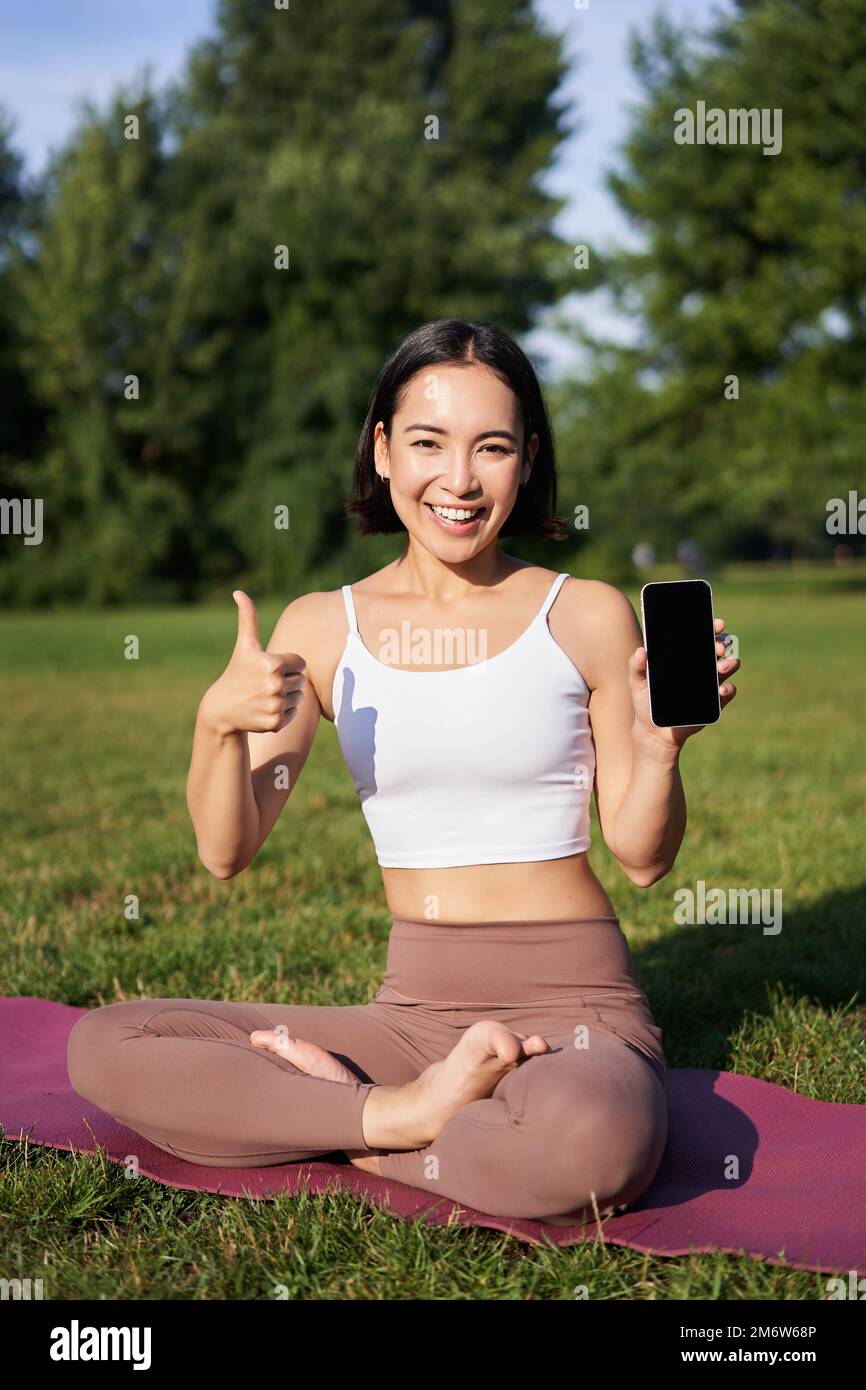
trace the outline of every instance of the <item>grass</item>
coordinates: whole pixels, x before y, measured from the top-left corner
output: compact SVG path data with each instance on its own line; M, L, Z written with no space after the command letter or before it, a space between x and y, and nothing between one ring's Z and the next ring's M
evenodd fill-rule
M372 998L383 967L389 922L374 854L331 726L323 725L300 785L253 867L234 881L217 882L199 865L183 794L197 699L226 662L235 634L233 603L197 608L12 613L0 622L6 718L0 735L6 790L1 826L6 867L0 900L0 995L37 995L87 1007L133 997L178 996L348 1005ZM832 571L806 584L744 573L713 577L715 608L740 641L739 695L719 725L691 739L681 759L690 815L684 845L672 873L648 890L637 890L616 868L593 821L593 864L616 904L673 1067L710 1067L756 1075L820 1100L866 1104L866 1009L863 1002L863 686L866 592ZM0 1139L0 1277L43 1278L47 1299L271 1299L282 1285L294 1299L571 1299L582 1284L593 1299L822 1299L827 1276L718 1253L661 1259L602 1243L563 1248L529 1246L496 1232L409 1224L342 1193L255 1202L126 1181L122 1169L99 1156L73 1155ZM782 889L783 930L770 937L757 925L677 925L673 893L701 879L709 886ZM260 605L261 628L269 632L280 605ZM128 636L139 639L139 660L123 659ZM124 916L130 894L140 902L138 919Z

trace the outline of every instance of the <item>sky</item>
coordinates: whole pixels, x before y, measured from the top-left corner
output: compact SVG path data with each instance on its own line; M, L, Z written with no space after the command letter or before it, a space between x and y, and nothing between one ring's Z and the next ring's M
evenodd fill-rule
M13 120L13 140L31 174L41 172L50 149L63 143L75 123L79 99L86 96L103 106L115 86L148 69L155 88L181 73L189 47L214 30L215 0L9 0L0 0L0 103ZM568 73L557 94L557 101L570 100L577 106L569 123L576 128L561 145L556 163L542 181L549 192L568 199L553 228L571 243L638 244L604 185L605 171L617 162L617 148L627 132L630 105L640 96L627 62L628 34L636 27L644 33L653 14L661 11L677 22L705 29L717 15L732 9L732 0L588 0L587 9L577 9L575 0L534 0L534 8L545 27L564 34ZM614 312L603 290L589 296L573 295L555 310L601 335L631 342L636 325ZM551 378L579 363L579 353L568 337L545 326L546 315L525 341L527 348L544 356Z

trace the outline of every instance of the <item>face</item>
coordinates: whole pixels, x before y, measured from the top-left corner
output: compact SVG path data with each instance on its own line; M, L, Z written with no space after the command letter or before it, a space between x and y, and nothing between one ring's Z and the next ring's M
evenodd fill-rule
M491 543L512 509L520 486L528 479L539 441L536 433L525 443L518 399L490 368L476 364L467 366L435 365L418 373L408 384L401 407L393 416L390 439L385 437L381 420L375 430L375 464L380 477L389 479L391 501L410 535L438 556L452 563L470 558Z

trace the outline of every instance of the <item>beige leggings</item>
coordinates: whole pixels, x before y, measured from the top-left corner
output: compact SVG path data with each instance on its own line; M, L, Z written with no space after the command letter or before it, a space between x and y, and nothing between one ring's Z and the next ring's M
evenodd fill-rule
M377 1151L382 1175L496 1216L545 1219L560 1224L631 1205L653 1181L667 1138L667 1073L660 1033L634 975L632 956L617 918L459 924L393 919L383 982L371 1003L348 1006L264 1004L167 998L131 1001L98 1008L78 1020L69 1037L68 1071L74 1090L162 1149L198 1165L241 1167L282 1164L340 1151L365 1149L361 1114L372 1086L405 1084L452 1049L466 1028L479 1019L497 1019L519 1034L541 1033L551 1051L527 1059L501 1079L489 1097L466 1105L452 1117L432 1143L413 1151ZM351 1084L314 1078L248 1040L251 1031L282 1026L336 1054L359 1079Z

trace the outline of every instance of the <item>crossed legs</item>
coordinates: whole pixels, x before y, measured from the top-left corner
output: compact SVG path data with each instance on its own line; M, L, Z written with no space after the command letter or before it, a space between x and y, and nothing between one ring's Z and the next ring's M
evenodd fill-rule
M263 1166L306 1159L335 1151L369 1151L361 1119L372 1088L406 1085L448 1054L460 1037L445 1019L414 1016L412 1029L404 1012L380 1006L296 1006L159 998L105 1006L81 1018L69 1035L69 1076L76 1091L161 1148L186 1160L209 1166ZM379 1152L381 1174L494 1215L555 1219L633 1202L653 1179L668 1133L665 1089L646 1059L607 1032L591 1030L588 1047L576 1049L572 1032L546 1035L549 1051L526 1059L499 1080L487 1098L470 1101L452 1114L433 1141L417 1149ZM329 1080L306 1074L287 1059L250 1042L252 1031L282 1028L335 1054L357 1080Z
M415 1151L390 1153L379 1157L380 1174L493 1215L545 1219L561 1225L592 1217L594 1204L601 1213L633 1203L650 1184L659 1166L667 1137L668 1119L666 1087L644 1057L605 1031L591 1031L587 1048L575 1049L573 1031L545 1035L551 1051L528 1059L502 1079L489 1098L473 1101L450 1118L435 1141Z
M366 1099L375 1084L408 1083L419 1071L412 1047L384 1027L366 1006L295 1006L184 999L156 999L107 1005L84 1016L73 1026L68 1045L68 1071L74 1090L165 1151L206 1166L264 1166L309 1158L337 1150L366 1148L361 1120ZM252 1031L286 1027L292 1036L309 1038L335 1054L359 1079L353 1084L310 1077L286 1059L249 1042Z

